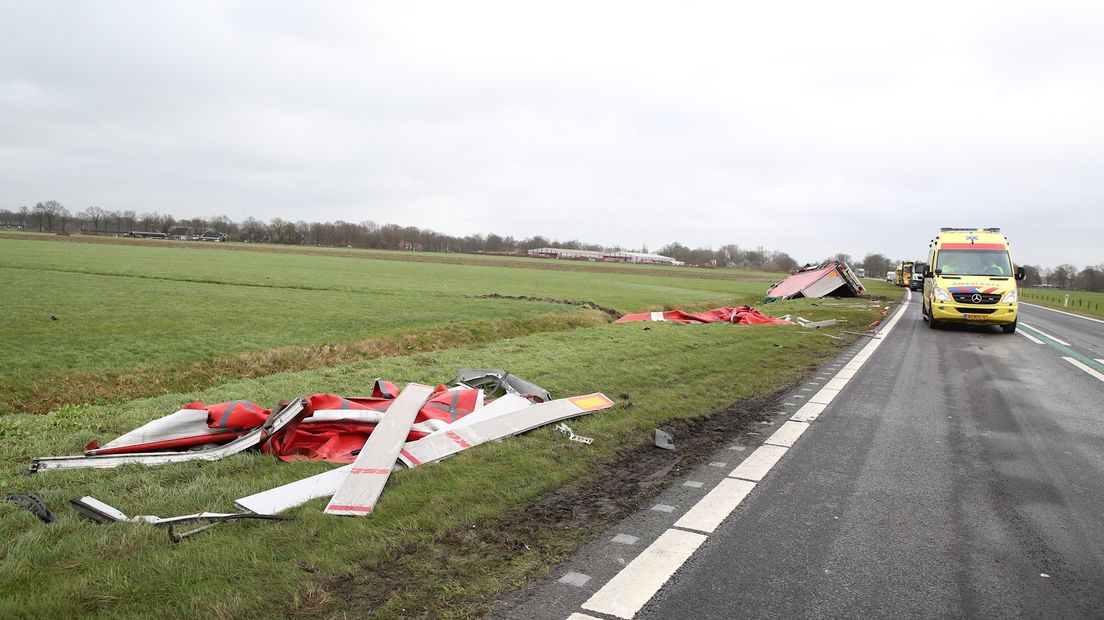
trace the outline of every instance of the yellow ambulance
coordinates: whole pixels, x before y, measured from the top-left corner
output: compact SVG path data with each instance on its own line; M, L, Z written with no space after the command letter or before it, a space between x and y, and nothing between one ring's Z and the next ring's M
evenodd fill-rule
M924 275L922 313L930 328L936 329L943 323L986 325L999 325L1005 333L1014 333L1017 325L1018 301L1018 281L1025 277L1024 268L1014 266L1008 241L998 228L941 228L940 233L931 243Z

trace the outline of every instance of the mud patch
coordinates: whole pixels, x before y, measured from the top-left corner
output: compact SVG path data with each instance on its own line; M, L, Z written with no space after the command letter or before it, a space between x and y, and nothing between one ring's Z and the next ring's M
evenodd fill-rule
M323 576L319 581L320 588L341 603L341 611L351 616L420 618L439 617L481 617L504 605L533 580L543 577L548 567L565 559L613 523L638 510L675 479L706 460L717 449L733 442L739 434L760 428L759 422L770 420L785 390L768 396L740 401L703 418L673 421L662 427L675 436L676 451L655 448L650 437L643 437L639 445L580 480L545 494L534 502L500 517L475 524L466 524L443 533L429 545L401 544L387 561L360 564L344 574ZM491 572L521 557L540 558L520 577L515 574L491 588L476 586L467 591L462 587L473 573ZM284 609L290 615L300 615L296 609Z
M617 319L621 317L622 313L616 310L602 306L594 302L582 300L572 300L560 299L549 297L517 296L503 295L495 293L476 296L477 298L484 299L497 299L527 301L532 301L573 305L595 310L602 312L613 319Z

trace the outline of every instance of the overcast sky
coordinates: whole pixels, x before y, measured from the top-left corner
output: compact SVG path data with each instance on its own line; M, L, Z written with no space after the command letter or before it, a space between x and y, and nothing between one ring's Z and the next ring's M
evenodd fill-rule
M920 259L939 226L1002 226L1019 263L1104 264L1104 2L599 2L198 2L65 2L0 0L0 209L56 199L75 212L91 205L175 215L362 221L420 226L455 235L492 232L656 249L673 240L692 247L727 244L781 250L804 262L840 252Z

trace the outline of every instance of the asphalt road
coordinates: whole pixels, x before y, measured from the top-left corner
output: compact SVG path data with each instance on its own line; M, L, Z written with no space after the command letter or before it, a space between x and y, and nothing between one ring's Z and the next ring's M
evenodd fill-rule
M1080 366L1104 372L1104 324L1021 304L1021 334L1005 335L995 328L930 330L922 320L916 295L896 326L826 409L756 487L700 545L634 617L643 618L960 617L1101 617L1104 613L1104 380ZM606 567L612 557L622 566L663 530L679 533L671 522L648 525L655 515L619 523L618 532L639 526L645 541L635 549L608 551L605 537L561 569L597 575L583 585L548 584L526 597L505 617L615 617L578 607L620 569ZM672 493L676 518L697 500Z

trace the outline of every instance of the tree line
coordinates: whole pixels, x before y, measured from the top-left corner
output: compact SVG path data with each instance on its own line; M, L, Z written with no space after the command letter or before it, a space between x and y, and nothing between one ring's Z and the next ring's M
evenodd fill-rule
M227 216L180 218L152 211L139 213L131 210L110 210L92 206L74 213L57 201L50 200L16 209L0 209L0 226L48 232L123 235L132 231L167 232L174 226L188 226L198 233L210 228L227 235L228 239L241 242L443 252L499 254L525 254L531 249L546 247L599 251L648 251L648 247L630 248L583 243L577 240L553 240L540 235L519 239L492 233L455 236L415 227L372 222L322 222L290 221L275 217L267 222L250 217L238 223ZM734 244L726 244L717 249L705 247L693 248L674 242L660 248L657 253L690 265L706 267L730 267L791 273L800 265L785 252L741 248ZM1055 288L1104 292L1104 264L1078 268L1068 263L1053 268L1025 265L1025 286L1046 286ZM855 261L849 254L839 253L824 260L842 260L853 268L862 267L868 277L881 277L900 263L879 253L866 254L862 261Z
M225 234L229 240L240 242L442 252L524 255L531 249L547 247L610 252L627 251L649 252L648 247L630 248L585 243L577 240L556 240L537 235L521 239L492 233L457 236L415 227L365 221L307 222L274 218L266 222L252 217L237 222L226 216L177 219L170 215L153 212L138 213L128 210L109 210L94 206L73 213L59 202L50 200L28 207L0 210L0 226L48 232L112 235L124 235L134 231L166 233L175 226L191 227L198 234L209 228ZM734 244L727 244L718 249L702 247L693 249L676 242L660 248L658 253L690 265L706 267L727 267L786 272L795 270L799 264L786 253L762 249L743 249Z

